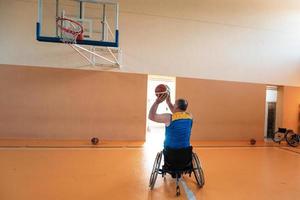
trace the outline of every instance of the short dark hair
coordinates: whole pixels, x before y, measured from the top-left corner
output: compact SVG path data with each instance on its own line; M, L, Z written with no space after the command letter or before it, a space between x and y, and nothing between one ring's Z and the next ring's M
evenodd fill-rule
M188 107L188 103L187 100L183 99L178 99L177 101L177 105L180 110L185 111L186 111L187 107Z

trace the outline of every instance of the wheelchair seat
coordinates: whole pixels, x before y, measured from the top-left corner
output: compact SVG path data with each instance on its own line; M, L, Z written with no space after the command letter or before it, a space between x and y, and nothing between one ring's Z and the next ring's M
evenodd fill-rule
M174 179L174 173L179 173L179 177L182 172L193 170L192 169L192 146L190 146L190 147L178 149L166 148L163 151L164 158L164 162L163 169L168 172L173 172L169 174L171 174Z
M200 161L196 153L191 150L193 150L192 146L180 149L176 149L166 148L162 151L157 153L153 166L149 182L149 186L151 190L153 189L157 178L157 174L161 174L164 178L168 172L172 177L176 179L176 196L180 195L179 181L184 174L189 174L190 178L192 173L194 174L197 184L201 189L205 182L203 170L201 166ZM161 162L163 156L164 158L164 164L161 169Z

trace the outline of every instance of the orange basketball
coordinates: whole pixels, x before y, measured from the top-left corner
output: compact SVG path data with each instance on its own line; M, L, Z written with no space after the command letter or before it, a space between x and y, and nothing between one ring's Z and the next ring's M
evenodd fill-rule
M159 96L168 92L168 90L167 86L163 84L159 84L155 89L155 92L156 96Z
M95 137L94 136L91 140L91 142L94 146L95 145L99 143L99 139Z

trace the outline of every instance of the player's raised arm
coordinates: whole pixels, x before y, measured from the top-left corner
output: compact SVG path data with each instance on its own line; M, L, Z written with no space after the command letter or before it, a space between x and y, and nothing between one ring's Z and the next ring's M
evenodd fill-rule
M155 93L157 97L156 101L153 104L150 109L148 117L151 120L160 123L164 123L168 126L170 123L171 119L171 115L167 113L161 114L157 114L157 109L160 103L161 103L168 98L169 94L169 92L167 88L164 84L159 84L155 89Z
M171 115L167 113L161 114L157 114L157 109L160 103L161 103L167 98L168 94L166 92L165 94L159 95L156 100L151 107L149 113L148 118L153 121L160 123L165 123L167 126L170 123Z
M172 104L170 97L170 91L169 94L166 100L166 102L171 112L174 113L174 104Z

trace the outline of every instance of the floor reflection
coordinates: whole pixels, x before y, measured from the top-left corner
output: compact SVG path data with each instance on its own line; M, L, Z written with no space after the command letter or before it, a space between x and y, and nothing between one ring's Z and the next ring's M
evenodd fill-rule
M163 127L151 127L151 129L148 129L147 133L146 134L146 141L144 145L143 152L144 150L144 164L147 171L151 172L154 160L157 153L163 149L163 144L165 136L165 128Z

